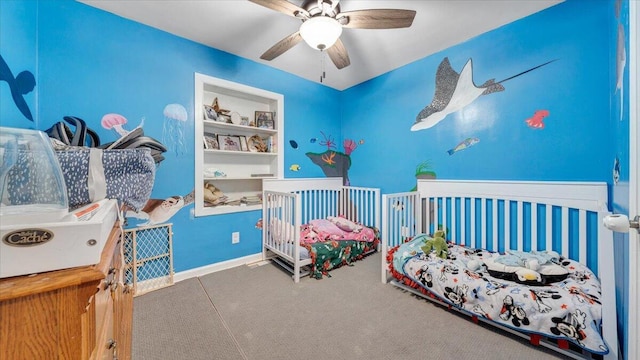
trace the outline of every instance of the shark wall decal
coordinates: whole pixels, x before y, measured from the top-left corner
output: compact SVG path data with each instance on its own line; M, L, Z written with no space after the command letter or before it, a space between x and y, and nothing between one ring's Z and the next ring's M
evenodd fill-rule
M469 59L459 74L450 65L449 59L445 57L438 67L436 74L436 88L434 97L431 103L427 106L417 115L415 123L411 126L411 131L416 131L431 128L444 119L450 114L458 111L470 104L481 95L485 95L500 91L504 91L504 87L501 83L553 62L555 59L505 79L499 82L495 82L494 79L487 80L484 84L478 87L473 83L473 72L472 59Z
M28 71L21 71L15 78L8 65L0 54L0 81L6 81L8 85L14 102L16 106L20 111L28 120L33 121L33 117L28 105L24 98L25 95L33 90L36 84L34 75Z

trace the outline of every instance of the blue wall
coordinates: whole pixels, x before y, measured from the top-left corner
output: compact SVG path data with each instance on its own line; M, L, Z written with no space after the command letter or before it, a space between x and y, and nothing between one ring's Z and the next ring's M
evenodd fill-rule
M0 52L15 74L26 69L37 76L36 90L24 96L36 118L34 123L26 120L12 104L6 82L0 82L0 120L3 126L46 129L66 115L76 115L88 121L106 143L117 136L98 125L103 114L114 112L127 116L133 128L144 116L146 134L161 139L164 105L171 103L181 103L188 111L186 154L167 153L158 170L152 197L161 199L190 192L194 188L193 137L194 71L283 94L285 98L285 141L294 140L300 145L297 150L285 143L285 177L323 176L323 172L306 157L304 152L323 152L321 132L334 138L340 148L343 139L363 140L351 155L350 182L355 185L380 187L384 193L409 190L415 186L415 168L426 160L439 179L470 179L612 181L613 140L616 154L628 147L628 113L621 123L613 107L617 96L612 88L617 21L614 12L615 1L568 1L425 58L344 91L339 92L257 63L216 50L72 1L4 0L0 2ZM174 267L178 272L261 252L260 231L253 226L261 215L257 211L193 219L191 205L174 216ZM434 98L436 69L446 56L457 73L469 59L473 59L473 80L477 86L492 78L499 81L551 60L556 61L503 83L505 90L481 96L464 109L450 115L429 130L409 131L418 114ZM618 288L621 329L626 329L625 262L620 246L616 255L620 263ZM540 110L548 110L543 129L532 128L524 122ZM614 207L624 208L624 181L628 181L628 171L614 191ZM480 142L451 155L446 152L465 139L476 137ZM232 231L241 231L242 242L231 246ZM289 171L290 164L301 164L300 172ZM621 161L628 161L628 154L620 153Z
M187 195L194 187L193 119L194 113L194 71L283 94L285 98L285 138L307 138L320 137L320 131L340 138L339 92L267 66L192 42L74 1L4 1L0 2L2 16L0 53L16 75L19 71L28 70L37 75L36 89L24 96L36 117L33 123L19 113L13 104L6 82L1 82L0 120L4 126L45 130L66 115L74 115L86 120L91 128L98 132L104 144L119 137L114 131L102 129L100 122L103 114L118 113L129 119L129 131L144 118L144 130L146 135L161 139L165 104L176 103L183 105L190 116L186 125L186 154L165 153L166 159L158 166L152 197L162 199L175 195ZM170 220L174 225L174 268L178 272L261 252L261 231L254 226L261 216L259 211L200 218L193 218L191 205L184 208ZM307 142L296 150L284 145L286 163L285 176L290 177L324 176L321 169L312 164L303 152L322 150L319 146ZM235 246L230 243L233 231L241 231L241 242ZM301 164L302 170L296 173L287 169L291 163Z
M438 178L459 179L560 180L610 181L611 159L605 144L611 133L609 118L609 35L606 30L611 6L606 2L589 2L571 1L553 7L432 55L343 92L343 137L353 137L367 127L367 144L354 155L359 171L353 174L354 183L373 183L385 192L410 190L415 184L415 169L418 164L429 161ZM434 98L436 70L446 56L454 69L458 73L470 58L473 62L473 79L477 87L490 79L499 81L551 60L556 61L503 83L505 90L481 96L462 110L449 115L432 128L411 132L417 114ZM538 110L546 110L550 113L543 121L544 129L533 129L524 122ZM446 153L466 138L479 138L479 143L450 155Z
M36 24L37 18L37 1L30 1L9 0L0 2L0 55L10 67L13 77L24 71L28 71L37 78L38 76L36 65L37 53L37 28ZM16 106L12 98L7 80L0 82L0 126L27 128L34 129L36 124L32 123L26 119ZM37 118L37 88L23 97L35 120Z
M616 49L618 22L628 29L628 2L622 0L621 20L615 16L616 1L568 1L484 34L344 91L341 95L343 105L342 122L343 138L358 137L365 127L372 130L366 132L367 144L351 157L359 170L350 175L354 183L380 187L383 193L407 191L414 187L416 167L427 160L439 179L479 179L578 181L600 181L609 183L613 200L610 210L628 214L628 169L624 169L619 184L613 186L612 173L614 159L617 155L624 168L629 162L628 113L620 114L620 100L625 102L624 110L628 112L628 97L621 100L621 92L616 90ZM448 58L453 69L459 73L470 58L473 62L473 81L478 86L490 79L501 80L551 60L556 61L525 74L504 82L505 91L480 96L468 106L450 115L431 128L412 132L411 128L419 112L433 99L436 90L436 71L443 58ZM628 251L624 234L616 234L616 263L618 316L623 354L627 349ZM544 128L532 128L525 122L538 110L547 110L549 114L543 120ZM447 151L471 136L479 139L479 143L450 155Z

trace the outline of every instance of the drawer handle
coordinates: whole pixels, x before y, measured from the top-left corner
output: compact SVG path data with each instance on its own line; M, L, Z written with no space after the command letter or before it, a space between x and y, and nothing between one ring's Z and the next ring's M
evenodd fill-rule
M107 342L107 349L110 350L115 349L117 345L117 342L115 340L111 339Z

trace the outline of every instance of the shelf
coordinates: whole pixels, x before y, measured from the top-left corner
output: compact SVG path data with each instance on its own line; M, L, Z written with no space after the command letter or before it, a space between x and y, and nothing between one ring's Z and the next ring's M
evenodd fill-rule
M230 155L251 156L278 156L278 153L257 152L245 151L233 151L225 150L207 149L203 149L203 151L207 154L226 154Z
M233 213L243 211L251 211L262 210L262 204L257 205L244 205L246 206L238 205L221 205L213 207L203 207L202 212L201 210L201 215L213 215L220 214Z
M252 126L248 126L232 124L210 120L203 120L203 124L207 127L210 127L222 129L226 129L230 131L243 131L259 133L264 134L277 134L278 132L277 130L271 129L260 128Z
M277 177L273 176L266 176L264 177L204 177L203 180L206 181L227 181L231 180L235 181L242 180L255 180L270 179L274 179Z
M195 73L194 84L195 129L194 133L195 159L195 212L195 216L205 216L238 212L260 210L263 205L220 205L213 207L205 207L204 196L204 185L208 183L214 186L216 194L220 193L230 199L238 199L244 196L254 196L262 193L262 179L282 178L284 171L284 137L284 99L283 95L229 81ZM214 142L208 142L210 149L204 147L205 135L209 137L213 135L239 137L242 148L245 148L242 139L246 138L248 144L250 138L257 135L276 152L262 152L219 150ZM273 114L273 129L261 128L218 121L211 113L214 102L220 107L247 119L249 123L255 124L258 116L265 112ZM205 172L212 175L215 171L220 171L228 176L218 177L205 176ZM253 177L252 174L274 174L271 176Z

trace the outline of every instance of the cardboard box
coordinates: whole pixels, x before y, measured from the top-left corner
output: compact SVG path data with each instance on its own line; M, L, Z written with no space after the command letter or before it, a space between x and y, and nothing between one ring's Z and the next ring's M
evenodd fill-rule
M111 231L118 217L118 206L116 200L109 200L88 220L72 220L60 222L7 225L3 222L0 226L0 278L43 272L74 267L97 264L100 260L101 254Z

